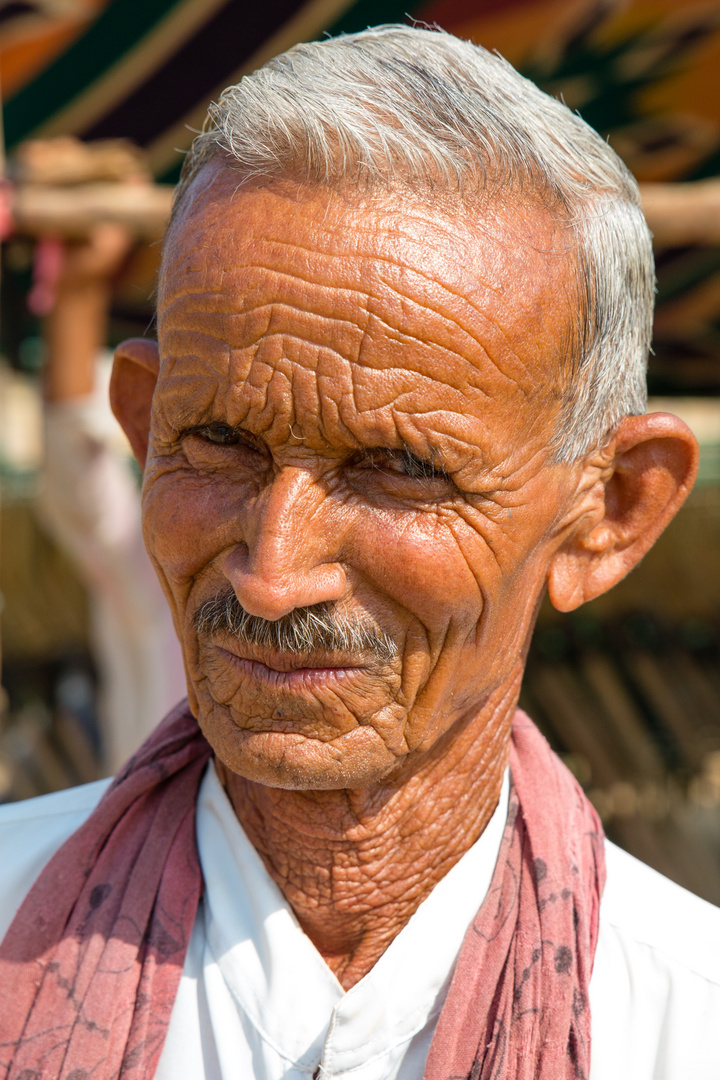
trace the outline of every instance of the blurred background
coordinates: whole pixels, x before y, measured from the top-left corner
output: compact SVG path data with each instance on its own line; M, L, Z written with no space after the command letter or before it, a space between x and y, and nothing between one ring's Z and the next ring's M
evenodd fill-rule
M0 732L0 801L23 798L96 778L115 769L184 690L181 660L166 608L140 540L139 477L106 403L110 348L127 335L153 335L153 292L163 230L182 158L211 101L224 87L296 42L389 21L424 20L499 51L543 88L561 97L608 139L638 177L657 249L658 305L649 379L652 409L673 410L689 423L701 443L700 478L685 508L636 571L611 593L568 617L542 609L521 700L590 794L611 838L670 877L720 904L720 179L720 3L637 0L271 0L257 7L240 0L0 0L0 88L4 128L0 220L2 244L0 335L0 573L3 669Z

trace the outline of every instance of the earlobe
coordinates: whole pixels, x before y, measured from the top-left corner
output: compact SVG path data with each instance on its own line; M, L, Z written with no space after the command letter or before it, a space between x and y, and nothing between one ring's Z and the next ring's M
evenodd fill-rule
M655 413L627 418L621 422L613 440L613 459L609 474L604 483L603 506L600 514L589 520L580 518L577 527L554 556L548 571L548 591L551 602L560 611L570 611L609 590L637 565L679 509L692 487L697 472L698 448L696 439L685 423L671 414Z
M110 401L113 412L126 434L139 465L144 468L147 454L150 425L151 405L159 368L159 355L157 343L148 339L134 338L123 342L115 351L110 387Z

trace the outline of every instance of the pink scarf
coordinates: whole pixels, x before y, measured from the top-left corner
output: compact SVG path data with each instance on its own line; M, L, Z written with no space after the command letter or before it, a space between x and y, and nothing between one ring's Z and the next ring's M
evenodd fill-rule
M117 777L93 813L52 858L22 904L0 948L0 1080L153 1080L167 1030L202 889L194 826L197 790L211 752L185 702L169 715ZM575 782L528 719L519 711L514 722L511 765L514 784L503 847L489 895L467 934L427 1061L426 1080L506 1080L584 1078L589 1071L590 1021L587 994L597 936L599 902L604 878L602 832L598 819Z
M429 1052L423 1080L586 1080L589 1075L591 1026L588 992L598 934L600 900L605 881L604 838L599 818L575 780L528 717L519 709L514 718L510 756L512 783L508 820L489 893L465 936L447 998Z
M202 881L195 837L195 806L199 784L211 751L184 702L169 715L122 770L88 819L55 854L32 887L0 946L0 1077L4 1080L149 1080L155 1072L166 1034L201 893Z

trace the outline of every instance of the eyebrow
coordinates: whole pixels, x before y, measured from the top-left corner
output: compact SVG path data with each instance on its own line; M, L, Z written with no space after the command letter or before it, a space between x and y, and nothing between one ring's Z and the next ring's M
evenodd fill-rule
M426 453L418 453L401 434L396 433L397 442L395 446L378 444L371 446L358 445L346 448L348 457L359 455L370 460L374 454L401 455L407 462L428 469L428 479L431 472L452 479L452 475L437 449L429 444ZM229 419L211 415L212 405L199 415L195 412L185 411L173 422L173 430L176 439L212 425L224 425L256 446L269 449L263 439L238 423L231 423Z

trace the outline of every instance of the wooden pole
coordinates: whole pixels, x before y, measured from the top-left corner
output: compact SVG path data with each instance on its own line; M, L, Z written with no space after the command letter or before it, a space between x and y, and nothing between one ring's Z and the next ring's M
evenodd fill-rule
M170 185L107 183L92 183L71 187L19 184L13 192L12 213L17 233L33 236L52 236L62 239L79 239L87 236L93 227L100 222L112 222L122 224L139 239L156 240L163 236L170 214L174 187Z
M658 183L640 185L642 208L654 237L655 246L659 248L675 246L696 245L711 246L720 244L720 179L711 179L702 181L672 184Z
M76 186L57 186L21 183L16 187L13 199L13 215L18 233L34 236L52 235L68 239L84 237L99 221L113 221L124 225L140 239L153 240L162 237L169 218L174 188L169 185L102 183L89 183ZM692 245L712 246L720 244L720 180L711 180L674 184L657 183L640 185L642 206L657 247Z

